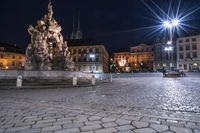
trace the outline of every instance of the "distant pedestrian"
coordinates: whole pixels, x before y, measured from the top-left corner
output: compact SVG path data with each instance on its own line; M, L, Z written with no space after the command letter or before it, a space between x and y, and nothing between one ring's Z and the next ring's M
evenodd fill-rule
M166 70L163 66L163 77L167 76L166 75Z

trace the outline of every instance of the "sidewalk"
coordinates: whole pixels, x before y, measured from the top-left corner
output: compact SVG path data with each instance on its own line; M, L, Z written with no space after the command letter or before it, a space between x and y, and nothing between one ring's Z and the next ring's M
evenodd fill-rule
M87 133L111 133L115 132L122 133L152 133L156 132L171 133L175 132L178 133L200 133L200 113L186 112L172 111L166 110L162 110L139 108L116 107L99 105L91 105L87 104L83 105L67 105L63 102L32 101L28 99L20 99L16 100L11 98L6 98L0 101L0 133L38 133L43 132L54 133L80 133L78 132Z

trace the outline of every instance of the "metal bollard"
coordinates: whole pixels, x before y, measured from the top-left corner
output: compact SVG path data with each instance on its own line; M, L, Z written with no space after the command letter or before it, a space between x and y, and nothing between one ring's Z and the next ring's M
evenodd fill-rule
M22 76L20 75L17 76L16 87L22 87Z
M77 86L77 77L75 76L73 76L73 86Z
M93 74L92 77L91 84L94 85L95 85L95 76Z
M110 74L109 79L110 82L112 82L112 74Z

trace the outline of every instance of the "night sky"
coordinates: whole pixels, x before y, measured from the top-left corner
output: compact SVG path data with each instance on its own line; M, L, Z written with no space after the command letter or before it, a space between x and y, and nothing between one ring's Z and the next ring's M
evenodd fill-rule
M59 23L62 27L63 31L62 32L64 37L71 34L72 28L72 19L74 15L77 19L80 13L81 27L84 37L89 38L93 38L104 43L108 51L111 52L115 51L121 48L128 48L131 46L137 45L139 43L148 42L152 42L155 38L159 37L163 37L163 32L159 31L153 32L155 30L155 26L157 26L161 24L157 16L150 11L147 7L148 6L158 15L165 19L167 17L154 5L157 5L163 9L166 13L170 9L171 11L176 12L179 0L111 0L52 0L53 7L54 13L54 17ZM27 31L27 28L30 24L35 25L37 20L41 19L47 11L48 0L0 0L0 42L6 42L10 43L15 44L20 47L25 49L30 41L30 37ZM198 10L200 6L200 0L182 0L180 7L180 13L183 16L195 9L197 9L194 13L186 17L186 21L184 22L186 31L180 30L180 36L187 35L198 34L200 30L200 10ZM154 28L143 28L145 27L154 27Z

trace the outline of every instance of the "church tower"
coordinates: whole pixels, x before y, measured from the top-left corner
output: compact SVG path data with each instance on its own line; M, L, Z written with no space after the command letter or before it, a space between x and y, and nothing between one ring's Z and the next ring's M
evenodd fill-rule
M78 39L82 39L82 35L80 23L80 15L78 18L78 25L76 33L76 37L74 38Z
M76 39L75 24L75 18L73 16L73 27L72 32L70 38L71 39Z

